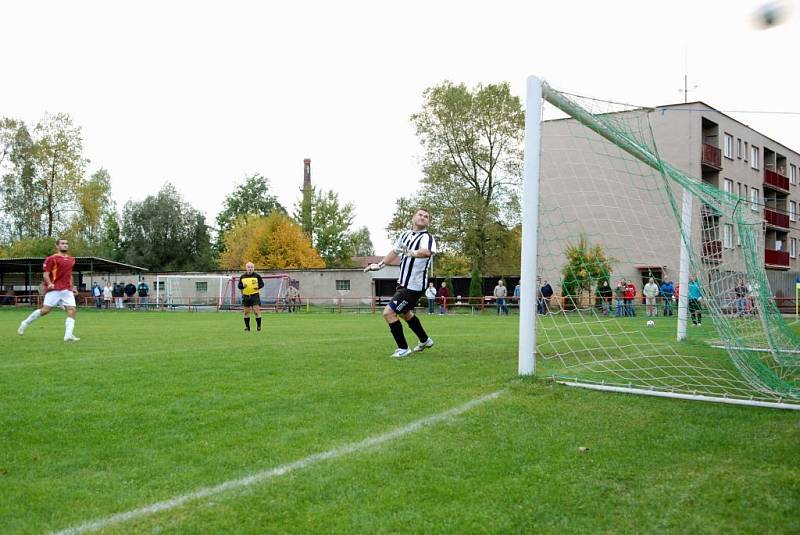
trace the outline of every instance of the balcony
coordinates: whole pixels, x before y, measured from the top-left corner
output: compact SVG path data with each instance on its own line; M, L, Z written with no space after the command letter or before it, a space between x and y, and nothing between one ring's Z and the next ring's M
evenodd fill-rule
M789 230L789 216L785 214L772 210L768 208L764 208L764 217L767 224L779 228Z
M784 251L777 251L769 249L765 249L765 264L770 267L782 269L789 269L789 253Z
M703 242L702 249L701 260L707 263L719 263L722 259L722 253L723 249L721 240L708 240Z
M764 169L764 186L789 194L789 178L768 169Z
M719 170L722 168L721 163L722 154L721 149L707 143L703 143L702 146L701 163L703 164Z

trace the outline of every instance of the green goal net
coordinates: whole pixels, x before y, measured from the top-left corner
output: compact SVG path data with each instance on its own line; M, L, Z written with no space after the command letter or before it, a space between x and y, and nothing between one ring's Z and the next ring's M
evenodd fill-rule
M575 385L684 397L800 408L800 340L783 316L771 292L765 269L776 262L788 267L788 229L782 231L783 219L769 220L770 213L785 210L787 195L764 188L762 174L747 174L717 157L725 115L701 106L642 108L559 92L543 84L544 120L541 124L536 269L537 285L536 348L538 372Z

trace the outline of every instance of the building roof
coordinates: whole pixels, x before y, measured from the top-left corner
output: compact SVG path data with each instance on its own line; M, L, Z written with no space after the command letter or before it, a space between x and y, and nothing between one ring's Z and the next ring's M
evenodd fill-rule
M76 262L73 271L78 272L85 272L89 273L94 272L108 273L129 272L137 272L150 271L146 268L140 267L97 257L75 257ZM46 257L18 257L16 258L0 258L0 273L16 273L41 272L41 267Z
M356 256L352 258L352 262L358 267L363 268L367 267L370 263L378 263L383 260L384 256ZM399 257L393 261L385 265L399 266L401 262Z
M702 101L692 101L694 102L659 105L655 107L655 110L669 109L675 111L685 108L685 111L707 111L717 113L755 132L783 148L796 154L800 154L800 152L795 150L743 122L736 119L724 112L719 110L708 104ZM689 108L692 106L701 106L705 109Z

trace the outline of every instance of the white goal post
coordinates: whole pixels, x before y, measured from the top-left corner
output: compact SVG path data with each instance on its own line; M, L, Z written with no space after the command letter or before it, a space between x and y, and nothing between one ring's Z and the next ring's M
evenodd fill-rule
M781 264L785 237L763 223L768 211L778 213L783 198L764 196L764 213L753 201L722 187L721 164L711 165L720 150L707 142L679 144L664 142L659 151L657 139L672 140L688 118L696 128L720 128L709 116L719 112L702 104L694 115L668 115L669 105L658 110L561 92L534 76L527 78L524 141L518 375L541 373L563 384L607 391L800 410L800 337L787 325L770 288L767 271ZM691 331L696 340L707 340L707 344L684 342ZM686 329L690 315L693 329Z

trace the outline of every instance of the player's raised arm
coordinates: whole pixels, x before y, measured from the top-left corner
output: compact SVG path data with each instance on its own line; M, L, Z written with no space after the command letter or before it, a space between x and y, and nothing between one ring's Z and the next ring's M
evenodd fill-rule
M386 264L390 264L400 256L394 249L387 253L384 257L379 263L372 263L365 267L363 271L365 272L372 271L377 271L382 269Z

